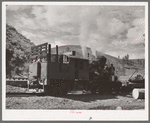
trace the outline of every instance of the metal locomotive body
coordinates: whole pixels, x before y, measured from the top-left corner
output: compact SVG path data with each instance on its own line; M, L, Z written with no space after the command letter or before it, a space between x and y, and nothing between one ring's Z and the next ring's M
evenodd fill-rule
M77 58L73 56L67 57L69 56L63 55L59 55L58 52L58 46L56 46L56 54L51 54L51 45L46 43L41 45L36 46L31 49L30 61L29 70L29 82L30 88L43 88L45 93L52 95L66 94L69 90L73 90L75 87L75 85L85 85L89 80L89 72L88 67L89 61L86 59Z
M42 89L45 94L52 95L65 95L69 91L77 89L85 90L89 90L93 93L99 92L100 93L104 93L102 92L109 90L109 91L114 87L111 85L115 85L116 88L115 82L112 84L106 80L105 79L103 72L104 66L106 62L106 58L104 57L99 58L95 61L93 61L90 65L88 59L78 58L73 55L71 56L62 55L58 54L58 46L56 46L56 54L51 54L51 45L47 43L33 47L31 50L30 58L29 73L29 88L33 88ZM118 87L118 89L121 85L117 83Z
M98 57L96 61L94 61L90 64L89 71L89 82L90 88L89 88L94 95L97 91L100 94L104 94L114 92L112 91L118 92L120 91L122 84L123 83L118 82L117 79L118 79L117 76L114 76L110 75L108 68L106 68L105 64L107 60L104 56L100 56L102 57ZM114 77L114 80L112 80L112 77Z

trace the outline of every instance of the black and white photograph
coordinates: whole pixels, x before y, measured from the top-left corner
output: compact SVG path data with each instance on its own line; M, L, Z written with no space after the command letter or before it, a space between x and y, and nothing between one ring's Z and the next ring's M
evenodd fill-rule
M89 121L96 120L148 120L148 110L149 106L148 99L148 51L148 2L2 2L2 9L2 72L2 92L3 98L2 102L3 116L3 120L85 120Z

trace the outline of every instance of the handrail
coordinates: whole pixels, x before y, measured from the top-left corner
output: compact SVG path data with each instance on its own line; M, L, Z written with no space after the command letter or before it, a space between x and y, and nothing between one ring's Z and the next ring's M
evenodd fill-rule
M33 47L31 47L31 51L32 50L39 47L47 45L49 43L44 43Z

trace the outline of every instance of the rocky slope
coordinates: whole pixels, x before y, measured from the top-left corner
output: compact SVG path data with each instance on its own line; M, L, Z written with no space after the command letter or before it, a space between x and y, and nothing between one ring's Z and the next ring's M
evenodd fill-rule
M31 41L19 33L17 31L15 28L7 24L6 25L6 73L7 77L11 77L17 74L21 74L23 73L25 69L25 65L27 61L27 57L31 49L31 46L36 46L31 42L29 42Z

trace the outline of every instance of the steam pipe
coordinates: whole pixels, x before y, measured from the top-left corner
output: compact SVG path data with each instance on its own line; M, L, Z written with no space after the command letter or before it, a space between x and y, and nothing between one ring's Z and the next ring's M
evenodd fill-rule
M58 64L58 45L56 45L56 61Z

